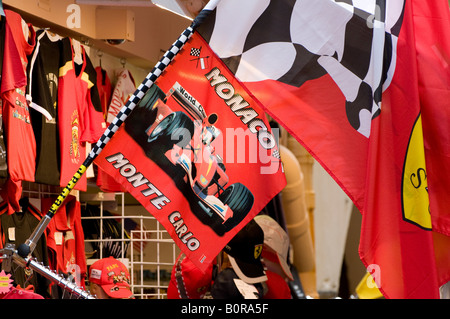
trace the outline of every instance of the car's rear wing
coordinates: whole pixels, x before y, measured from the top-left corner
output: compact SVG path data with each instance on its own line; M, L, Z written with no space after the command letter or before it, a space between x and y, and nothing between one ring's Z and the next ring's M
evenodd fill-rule
M206 118L206 114L201 104L186 90L177 82L176 82L170 90L167 95L166 104L171 96L174 100L192 117L197 120L203 121L204 118Z

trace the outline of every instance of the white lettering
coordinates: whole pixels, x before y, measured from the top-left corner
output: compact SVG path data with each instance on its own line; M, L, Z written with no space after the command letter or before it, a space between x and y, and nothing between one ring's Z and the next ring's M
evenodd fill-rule
M191 305L189 302L188 305L186 305L182 306L181 313L184 314L207 314L211 317L214 313L215 309L215 306L194 305Z
M188 231L188 227L189 226L185 225L184 221L181 217L181 214L177 211L171 213L168 217L169 222L173 225L175 232L180 239L182 243L184 243L186 246L190 251L194 251L198 249L200 247L200 243L198 239L194 237L193 233Z
M258 134L261 130L265 131L264 135L260 138L258 140L264 148L271 146L271 148L276 146L275 140L270 137L270 143L268 142L269 134L268 129L263 120L258 118L259 114L253 108L249 107L249 103L239 94L235 94L235 90L233 86L224 75L222 75L219 69L215 66L209 73L205 74L206 79L210 81L210 85L214 88L216 93L230 108L241 121L248 126L249 130L254 134Z
M81 28L81 9L79 5L75 4L70 4L69 6L68 4L66 11L67 13L71 13L67 18L66 23L67 27L71 29L76 28Z
M126 178L127 182L131 184L133 188L137 188L143 186L147 187L145 189L141 190L141 194L146 197L153 196L150 199L150 203L159 210L168 203L170 203L170 201L158 188L148 181L148 179L141 173L137 171L136 167L132 164L121 153L117 153L104 158L115 168L119 170L120 175Z

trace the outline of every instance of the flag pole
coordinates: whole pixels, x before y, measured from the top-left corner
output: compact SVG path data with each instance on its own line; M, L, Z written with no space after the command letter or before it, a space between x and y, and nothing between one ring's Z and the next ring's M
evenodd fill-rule
M217 5L220 0L210 0L196 17L188 28L187 27L146 77L119 112L91 150L87 157L68 183L61 192L46 214L41 220L25 243L19 245L17 252L19 256L15 255L16 259L20 257L25 258L31 254L35 248L39 239L48 225L51 219L89 166L101 152L105 146L145 94L192 35L195 30L204 20L208 15Z

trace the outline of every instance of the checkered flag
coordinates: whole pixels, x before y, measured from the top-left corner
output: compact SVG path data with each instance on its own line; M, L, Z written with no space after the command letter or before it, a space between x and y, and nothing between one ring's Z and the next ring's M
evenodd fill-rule
M197 68L200 63L200 68L203 70L207 68L207 60L209 57L210 56L203 57L201 56L201 52L202 48L201 47L199 48L191 48L190 55L195 57L195 59L193 60L197 61Z
M272 153L272 155L274 158L281 159L281 158L280 154L278 150L274 150Z
M386 0L361 1L351 0L318 0L314 1L286 0L272 0L263 5L257 1L240 5L241 0L226 0L217 5L216 11L198 30L213 50L225 63L238 79L244 82L253 82L272 79L297 87L301 86L306 82L321 77L327 74L331 76L346 98L346 112L348 120L352 127L367 138L370 133L371 120L380 114L381 94L390 83L398 33L397 22L402 19L404 0L391 1L388 13L386 9ZM225 18L233 11L233 22Z
M201 49L202 48L191 48L191 50L190 55L196 57L200 57Z

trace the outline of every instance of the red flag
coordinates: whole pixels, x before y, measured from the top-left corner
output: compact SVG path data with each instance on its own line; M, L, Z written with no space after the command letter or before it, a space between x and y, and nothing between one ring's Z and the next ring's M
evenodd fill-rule
M276 143L276 134L271 129L262 109L240 85L223 63L211 51L201 37L194 35L185 45L168 67L144 96L124 123L107 144L95 161L100 168L112 176L150 212L166 229L180 248L199 269L205 270L223 248L239 230L261 211L270 200L283 189L286 183Z
M312 1L248 1L229 0L219 3L214 13L198 30L215 52L272 117L285 127L317 160L326 169L352 200L363 215L359 256L387 298L439 298L439 287L450 279L449 235L450 225L450 202L446 194L450 181L445 177L450 165L447 128L450 118L448 110L450 94L450 40L448 33L450 26L448 3L444 0L430 2L417 0L364 2L324 0Z

